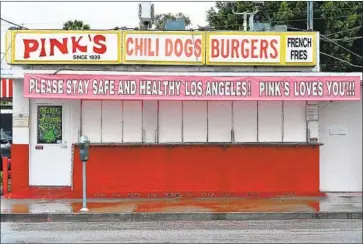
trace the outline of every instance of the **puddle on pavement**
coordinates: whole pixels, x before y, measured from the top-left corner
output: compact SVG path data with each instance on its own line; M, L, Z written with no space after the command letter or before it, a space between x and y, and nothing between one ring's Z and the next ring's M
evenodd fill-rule
M92 213L112 213L151 212L239 212L315 212L319 211L319 200L295 199L160 199L128 200L93 202L91 201L86 204ZM82 201L73 201L63 202L59 201L52 201L33 203L25 203L7 202L6 206L1 205L1 213L39 213L43 212L54 213L74 213L79 212L82 207Z

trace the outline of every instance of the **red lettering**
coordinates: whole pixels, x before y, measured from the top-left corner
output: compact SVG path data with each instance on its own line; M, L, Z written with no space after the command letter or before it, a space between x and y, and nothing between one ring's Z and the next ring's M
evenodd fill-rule
M268 58L267 51L268 45L268 41L266 40L261 40L260 47L260 58Z
M147 42L149 38L143 38L141 39L142 41L142 45L143 49L142 49L143 51L141 52L145 55L143 56L148 56L148 44Z
M222 40L221 45L222 43L221 48L221 56L224 58L228 58L229 56L230 50L229 45L229 41L231 40Z
M258 58L260 57L256 54L258 39L252 39L251 42L251 50L252 48L251 53L251 58Z
M212 39L211 42L211 56L212 58L216 58L219 57L219 40L217 39Z
M133 43L133 39L131 38L127 38L126 43L126 52L128 56L134 55L133 54L133 48L132 50L131 46Z
M152 39L150 38L148 38L148 56L155 56L155 52L153 51L151 47L152 47Z
M68 52L67 42L67 38L62 38L62 42L61 42L56 39L51 38L50 41L50 52L49 56L54 56L55 47L63 54L67 54Z
M156 39L156 50L155 53L156 51L156 56L159 56L159 39Z
M175 49L174 51L176 56L179 57L183 54L183 44L181 39L179 38L175 40L174 49Z
M193 49L194 49L193 45L193 41L191 39L187 39L185 42L185 56L187 57L191 57L193 54Z
M30 57L30 53L33 52L34 52L38 49L39 45L38 41L34 39L25 39L23 40L24 46L24 59L26 59Z
M76 53L78 49L81 52L87 52L87 46L83 46L79 44L79 43L83 37L82 36L80 37L76 40L76 37L72 37L71 40L72 38L72 53Z
M243 39L241 45L242 43L241 47L241 51L242 57L246 59L247 58L249 57L249 50L250 49L246 48L245 44L249 44L249 40L247 39Z
M200 57L201 55L202 50L201 45L201 39L197 39L196 41L195 39L194 48L194 54L196 57Z
M144 52L143 50L143 46L144 46L142 42L143 42L143 38L139 39L140 38L134 38L136 39L135 41L135 45L134 49L135 51L135 55L139 55L140 52L140 56L143 56Z
M270 57L273 58L277 58L278 54L278 51L276 46L278 43L279 42L275 39L273 39L270 44L272 49L273 49L273 53L270 53Z
M167 38L165 41L165 56L171 56L173 51L173 44L171 39Z
M239 58L238 49L239 45L239 41L236 39L232 39L231 46L232 46L231 49L232 49L231 52L231 57L234 58Z
M95 35L94 38L94 42L96 46L93 47L93 51L98 54L104 54L107 50L106 41L106 37L102 35Z
M40 39L41 43L41 51L39 55L39 57L43 57L46 56L45 43L45 38L42 38Z

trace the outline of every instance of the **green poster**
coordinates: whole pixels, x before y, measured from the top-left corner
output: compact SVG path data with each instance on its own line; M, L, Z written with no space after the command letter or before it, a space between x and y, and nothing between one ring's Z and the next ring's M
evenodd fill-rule
M38 144L55 144L62 140L62 106L38 106L38 118L37 122L38 132Z

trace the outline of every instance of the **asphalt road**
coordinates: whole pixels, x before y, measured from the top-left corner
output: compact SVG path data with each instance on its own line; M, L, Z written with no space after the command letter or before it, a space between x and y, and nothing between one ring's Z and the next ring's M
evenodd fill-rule
M261 243L280 243L284 242L295 243L362 243L362 220L298 220L294 221L218 221L196 222L137 222L93 223L89 222L77 223L63 223L59 222L37 223L1 223L1 243L75 243L85 242L122 243L197 243L236 243L240 242Z

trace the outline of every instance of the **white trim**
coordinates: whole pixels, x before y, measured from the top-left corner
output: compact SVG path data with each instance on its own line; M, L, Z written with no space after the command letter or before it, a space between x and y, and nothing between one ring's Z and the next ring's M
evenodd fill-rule
M56 74L83 74L106 75L157 75L164 76L162 75L175 76L230 76L289 76L293 76L297 77L304 76L308 77L317 76L359 76L362 81L363 77L362 73L356 72L339 73L329 72L191 72L187 73L183 72L129 72L107 71L70 71L66 70L64 71L60 71ZM9 78L16 79L23 79L25 73L32 74L54 74L58 70L21 70L13 72L15 73Z
M11 109L1 109L0 112L0 114L13 114L13 110Z

